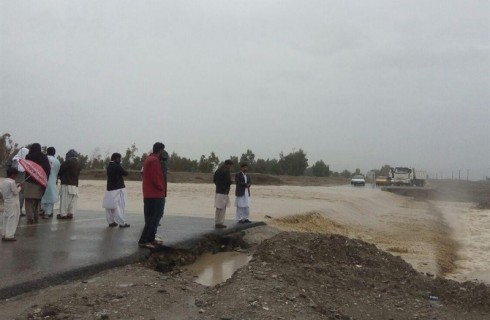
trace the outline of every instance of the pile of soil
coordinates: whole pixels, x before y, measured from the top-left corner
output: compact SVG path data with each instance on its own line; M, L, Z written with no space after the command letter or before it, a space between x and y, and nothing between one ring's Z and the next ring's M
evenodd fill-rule
M194 282L194 275L187 271L185 261L193 262L192 252L178 251L156 252L150 261L104 272L83 281L54 287L16 297L0 303L3 315L10 319L217 319L225 320L270 319L490 319L490 287L480 283L470 282L460 283L419 273L400 258L378 249L372 244L338 235L327 235L297 232L282 232L266 226L248 229L242 236L250 247L247 251L254 258L225 282L212 287L206 287ZM158 268L152 261L164 261L163 256L167 256L167 268ZM271 238L262 241L260 234L268 233ZM247 233L256 232L252 240L247 240Z
M372 244L338 235L324 235L308 233L284 232L264 242L257 248L254 257L247 267L241 269L226 283L207 290L201 298L205 302L204 307L205 313L193 319L486 319L490 318L490 293L488 285L471 282L461 283L418 273L411 266L401 259L378 249Z

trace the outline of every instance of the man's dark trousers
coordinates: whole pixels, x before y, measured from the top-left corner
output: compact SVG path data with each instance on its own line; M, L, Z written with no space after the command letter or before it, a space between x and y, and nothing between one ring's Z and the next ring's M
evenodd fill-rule
M139 244L144 244L153 242L155 239L155 235L160 219L163 215L165 200L164 198L144 198L144 209L145 225L140 238Z

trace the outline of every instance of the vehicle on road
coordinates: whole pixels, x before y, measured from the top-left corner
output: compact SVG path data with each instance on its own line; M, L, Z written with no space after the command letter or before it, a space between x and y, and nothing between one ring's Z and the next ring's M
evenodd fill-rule
M426 171L422 170L418 170L414 168L402 167L396 167L391 169L391 181L393 185L398 186L414 186L423 187L425 184L427 179L427 175Z
M351 184L354 186L365 186L365 180L364 176L360 175L354 175L351 180Z
M375 181L376 186L387 186L391 185L391 181L390 177L386 176L377 176L375 180Z

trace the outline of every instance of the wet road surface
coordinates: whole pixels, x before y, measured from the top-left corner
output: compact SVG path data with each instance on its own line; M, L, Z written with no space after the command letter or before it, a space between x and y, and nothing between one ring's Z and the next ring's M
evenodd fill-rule
M145 259L149 254L151 250L139 248L137 244L144 225L143 216L139 214L128 214L127 218L130 228L108 227L104 212L86 211L78 211L73 220L58 220L54 218L47 220L40 220L39 224L25 225L25 217L22 217L16 234L17 242L0 242L0 298L5 298L35 289L61 283L65 281L77 279L106 269L131 263ZM227 233L233 230L250 227L252 225L239 225L231 220L225 221L229 228L217 231L214 228L214 218L175 216L165 214L158 232L163 236L164 245L172 247L178 247L211 233Z

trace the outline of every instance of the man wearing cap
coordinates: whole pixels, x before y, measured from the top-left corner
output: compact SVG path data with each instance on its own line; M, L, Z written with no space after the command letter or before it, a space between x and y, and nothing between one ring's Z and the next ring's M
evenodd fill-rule
M78 160L79 155L73 148L67 152L65 160L61 165L58 175L61 182L60 195L60 214L57 215L57 219L72 219L77 209L78 191L79 176L81 169Z

